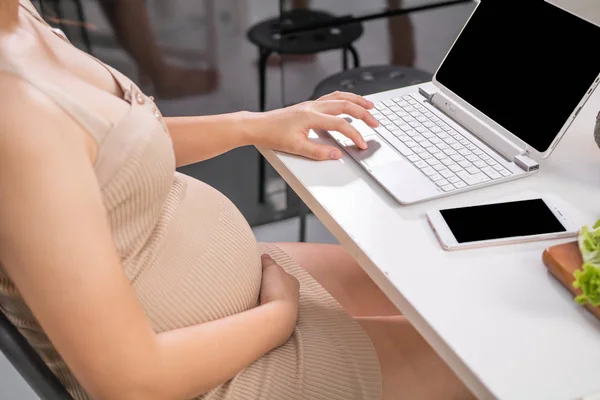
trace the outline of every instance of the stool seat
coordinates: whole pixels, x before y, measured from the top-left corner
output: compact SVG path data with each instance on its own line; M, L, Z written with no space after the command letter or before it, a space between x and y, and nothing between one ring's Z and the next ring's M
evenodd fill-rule
M282 36L279 31L283 28L291 28L308 24L328 21L335 18L332 14L322 11L299 9L282 13L280 17L270 19L256 24L248 31L247 36L252 43L261 48L281 54L314 54L326 51L341 49L350 45L362 36L363 28L360 22L332 28L326 28Z
M414 68L399 66L370 66L353 69L333 75L320 82L315 89L313 94L312 99L316 99L324 95L337 91L343 91L350 92L361 95L367 95L426 82L432 80L432 75L428 73Z

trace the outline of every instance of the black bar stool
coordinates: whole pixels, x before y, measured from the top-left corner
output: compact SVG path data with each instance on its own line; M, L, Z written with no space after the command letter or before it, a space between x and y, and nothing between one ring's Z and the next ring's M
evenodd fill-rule
M352 56L354 67L359 67L360 59L353 43L363 35L363 28L360 23L356 23L334 28L319 29L290 35L281 35L281 30L301 26L307 24L316 24L333 19L334 15L321 11L302 9L298 9L282 13L279 18L273 18L259 23L250 28L247 34L248 40L259 48L259 62L258 66L259 78L259 111L265 111L266 105L266 74L268 58L274 53L282 55L309 55L334 50L342 50L342 66L344 70L348 70L348 57ZM259 164L259 203L264 204L266 193L266 160L260 155Z
M428 73L414 68L390 65L383 66L371 66L349 70L329 77L319 83L315 89L311 99L316 99L328 93L335 91L343 91L350 92L364 96L371 94L400 88L430 81L432 79L432 75Z

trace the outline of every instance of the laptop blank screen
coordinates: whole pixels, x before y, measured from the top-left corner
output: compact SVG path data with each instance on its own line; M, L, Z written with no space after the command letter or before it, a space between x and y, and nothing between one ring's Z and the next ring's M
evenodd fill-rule
M499 0L482 0L480 4L437 73L437 80L446 87L503 127L540 152L546 152L600 72L600 28L544 1L538 0L517 1Z

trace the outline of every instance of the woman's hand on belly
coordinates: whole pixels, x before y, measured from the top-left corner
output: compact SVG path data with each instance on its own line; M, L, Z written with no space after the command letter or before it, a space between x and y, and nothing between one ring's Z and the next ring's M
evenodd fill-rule
M279 305L282 315L283 328L281 339L281 345L290 337L295 328L298 314L299 296L299 283L295 277L286 272L269 256L265 254L262 258L263 269L262 282L260 294L260 305L275 304Z

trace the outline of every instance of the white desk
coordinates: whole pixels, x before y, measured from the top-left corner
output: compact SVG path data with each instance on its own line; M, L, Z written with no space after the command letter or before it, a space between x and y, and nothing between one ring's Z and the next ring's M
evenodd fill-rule
M600 91L596 92L549 160L542 164L541 172L529 178L413 206L401 206L369 177L357 163L345 154L342 160L320 163L261 149L262 153L418 330L475 394L481 399L534 400L572 400L600 392L600 322L574 303L571 294L548 274L541 258L544 249L555 241L450 253L442 250L426 220L425 213L432 209L530 197L551 193L557 194L572 207L571 213L578 223L593 223L600 215L600 150L594 145L592 133L596 114L600 108ZM328 137L319 138L313 133L315 140L333 143Z

